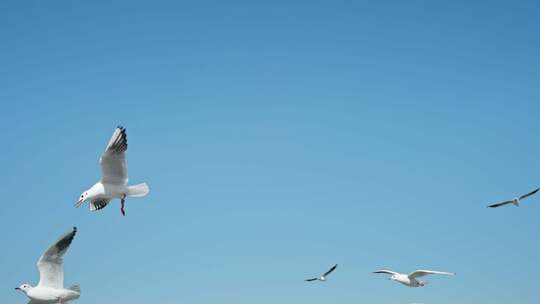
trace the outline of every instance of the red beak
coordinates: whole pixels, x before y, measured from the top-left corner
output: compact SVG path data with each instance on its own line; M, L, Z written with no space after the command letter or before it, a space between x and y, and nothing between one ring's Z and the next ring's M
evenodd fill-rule
M83 204L84 200L82 198L80 199L76 202L74 206L77 208L81 206Z

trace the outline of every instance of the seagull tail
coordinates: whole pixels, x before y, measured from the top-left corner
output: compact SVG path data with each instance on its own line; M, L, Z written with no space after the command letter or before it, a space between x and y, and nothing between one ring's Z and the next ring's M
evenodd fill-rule
M128 186L128 191L127 195L131 197L141 197L147 195L149 192L150 191L148 186L146 183L142 183L136 185Z
M76 292L80 294L81 292L81 290L80 285L76 284L77 285L73 285L70 287L68 289Z

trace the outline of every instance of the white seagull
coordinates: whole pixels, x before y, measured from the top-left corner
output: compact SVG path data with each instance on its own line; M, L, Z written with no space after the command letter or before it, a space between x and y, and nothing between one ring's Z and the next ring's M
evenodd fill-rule
M308 282L315 281L319 281L324 282L328 279L325 278L330 274L336 269L338 265L336 264L335 264L327 271L319 277L311 278L304 280Z
M38 285L34 287L28 284L24 284L14 289L24 292L27 297L31 299L28 304L38 304L57 303L62 304L80 297L81 291L79 285L74 285L66 289L63 287L64 281L63 260L63 256L66 252L75 236L77 230L75 226L73 230L67 233L62 236L42 254L37 264L40 274L40 279Z
M513 200L508 200L503 202L497 203L487 206L489 208L496 208L504 205L511 204L512 204L518 207L521 201L522 200L536 193L540 190L540 188L538 188L534 190L517 198L511 199Z
M144 183L128 186L127 164L126 155L128 145L126 131L124 127L117 127L100 159L102 178L89 189L82 193L79 200L75 205L77 208L83 205L86 201L90 201L90 211L96 211L105 208L112 199L117 198L121 199L121 212L125 217L125 211L124 209L126 197L141 197L149 194L149 189L148 184Z
M455 275L454 273L437 271L427 270L417 270L409 274L403 274L388 270L379 270L372 273L390 274L391 276L389 279L410 287L421 287L426 286L427 282L416 279L426 275L434 274L445 275Z

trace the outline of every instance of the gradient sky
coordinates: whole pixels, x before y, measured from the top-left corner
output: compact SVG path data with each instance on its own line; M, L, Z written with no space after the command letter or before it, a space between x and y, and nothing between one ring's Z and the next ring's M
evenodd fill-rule
M536 1L377 1L242 1L143 2L135 1L1 1L0 6L1 159L0 264L0 298L3 303L28 303L26 298L12 289L23 282L38 283L35 262L48 245L75 224L80 230L66 257L66 285L81 283L83 293L78 303L155 304L397 303L478 304L538 304L540 196L532 197L519 208L485 209L488 203L516 196L540 185L538 169L540 96L540 4ZM98 159L117 124L128 127L130 182L148 182L152 190L148 197L127 200L127 217L121 217L117 201L98 214L71 207L79 195L100 178ZM458 273L455 277L430 277L428 288L407 288L370 272L382 267L407 273L422 267ZM302 279L322 272L335 262L340 265L327 284L307 284Z

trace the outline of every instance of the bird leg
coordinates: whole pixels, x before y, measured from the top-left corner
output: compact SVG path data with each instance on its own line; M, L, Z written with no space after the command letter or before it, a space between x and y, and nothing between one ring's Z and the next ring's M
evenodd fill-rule
M122 194L121 201L121 212L124 217L125 215L125 201L127 196L124 192L124 194Z

